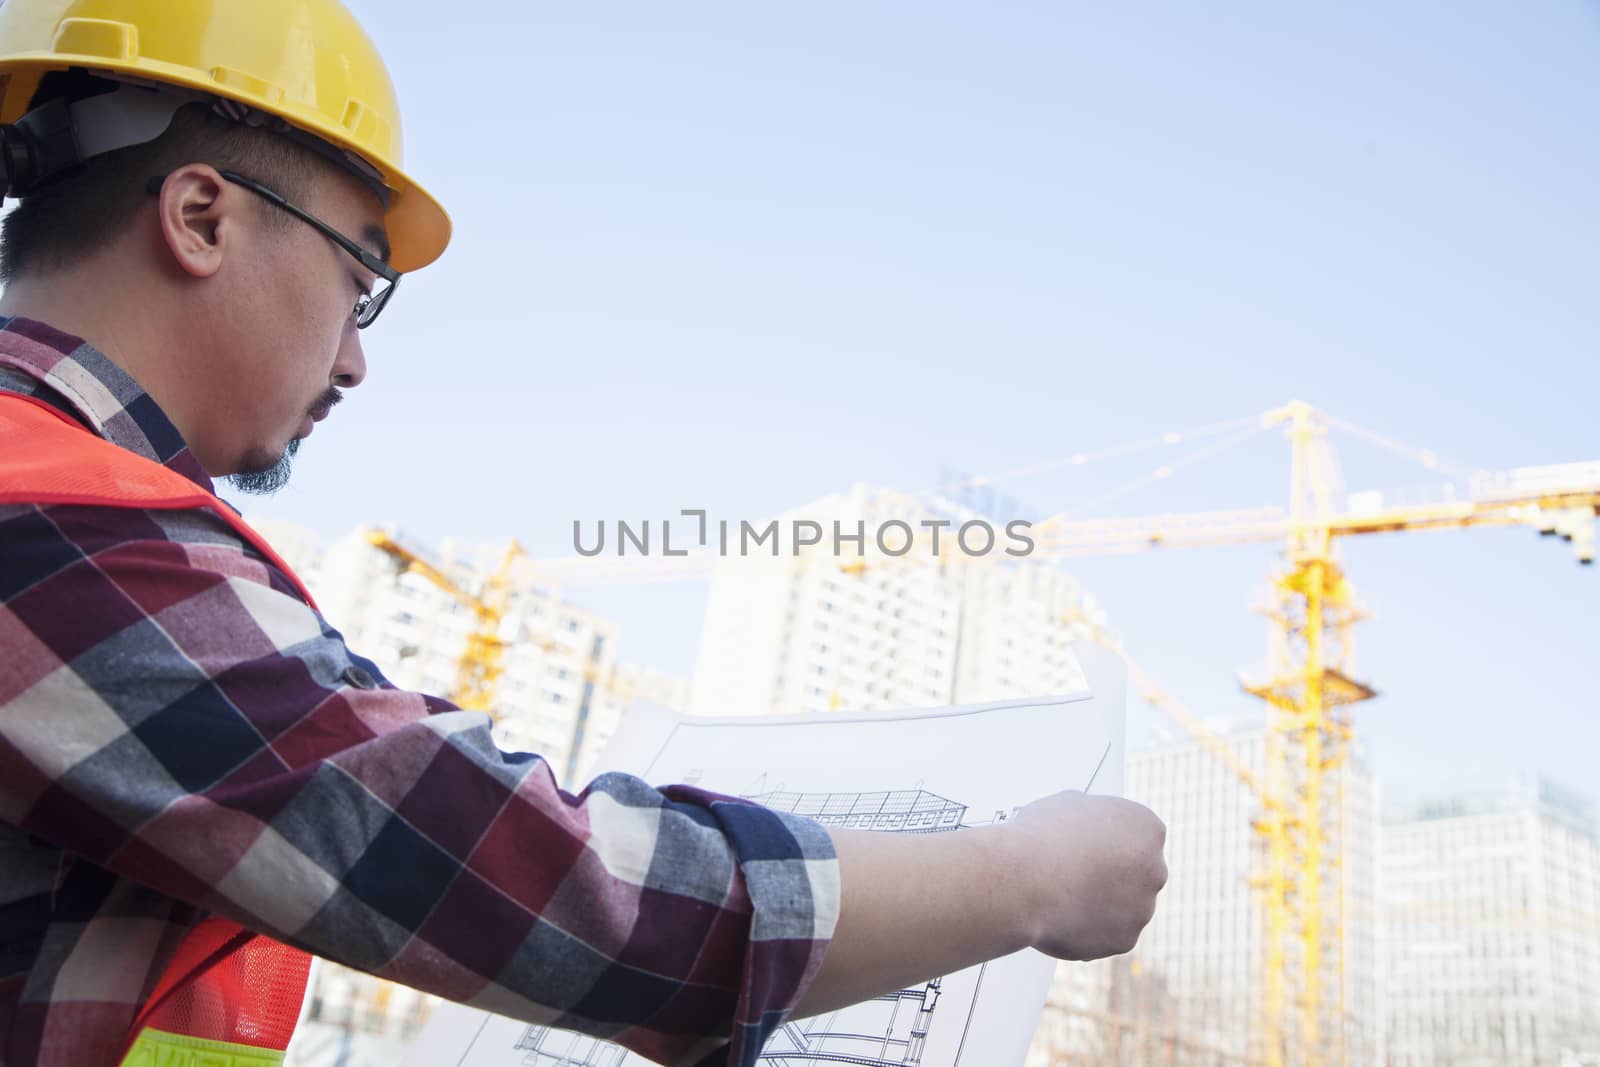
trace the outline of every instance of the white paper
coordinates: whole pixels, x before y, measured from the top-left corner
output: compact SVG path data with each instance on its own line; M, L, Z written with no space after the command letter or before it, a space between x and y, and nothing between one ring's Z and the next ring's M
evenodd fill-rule
M1123 788L1124 672L1117 658L1094 645L1074 648L1089 684L1082 691L1055 697L890 714L835 713L765 718L692 718L647 705L631 708L599 762L600 770L629 772L658 784L683 783L746 798L830 822L888 832L946 832L1004 821L1031 800L1071 787L1119 796ZM772 1036L760 1060L768 1067L817 1067L844 1062L872 1067L1013 1067L1022 1063L1048 990L1055 962L1030 950L827 1015L791 1021ZM639 1067L649 1061L605 1042L445 1003L435 1014L405 1061L411 1067Z

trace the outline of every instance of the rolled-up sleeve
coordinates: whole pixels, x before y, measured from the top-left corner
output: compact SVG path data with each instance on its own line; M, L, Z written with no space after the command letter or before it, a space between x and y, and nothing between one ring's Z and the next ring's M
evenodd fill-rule
M811 821L688 787L657 788L629 775L603 775L580 794L563 792L538 756L500 752L491 741L489 717L393 687L297 594L282 574L239 544L174 542L172 521L85 549L73 526L116 528L121 520L96 509L56 508L39 524L7 522L7 560L38 567L33 581L15 583L0 608L0 639L11 654L0 665L0 819L106 870L338 962L451 999L524 1020L594 1033L665 1064L749 1064L813 979L834 928L840 891L828 834Z

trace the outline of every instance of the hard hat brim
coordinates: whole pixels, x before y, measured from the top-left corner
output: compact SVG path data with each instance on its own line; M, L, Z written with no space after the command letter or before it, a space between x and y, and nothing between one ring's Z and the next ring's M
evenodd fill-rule
M402 172L385 170L386 184L393 194L390 205L385 215L385 226L391 245L390 266L402 273L409 273L430 265L442 255L451 240L453 223L442 205L425 189Z

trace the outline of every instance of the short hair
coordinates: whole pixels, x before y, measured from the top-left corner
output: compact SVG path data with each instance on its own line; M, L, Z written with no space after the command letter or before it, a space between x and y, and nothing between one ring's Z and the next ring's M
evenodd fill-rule
M0 223L0 285L27 273L47 273L67 267L107 246L127 228L149 196L147 182L192 162L245 173L292 200L303 200L320 170L337 168L309 148L271 130L242 124L214 112L209 104L201 102L180 106L166 131L155 140L95 156L73 172L49 182L20 201ZM259 200L259 207L271 226L292 227L292 217ZM47 96L42 90L33 103L42 104Z

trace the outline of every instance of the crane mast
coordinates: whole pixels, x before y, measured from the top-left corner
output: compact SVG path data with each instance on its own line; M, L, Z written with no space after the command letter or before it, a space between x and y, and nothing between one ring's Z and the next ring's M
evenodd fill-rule
M1245 691L1268 703L1267 790L1278 802L1265 808L1253 824L1264 847L1265 863L1254 882L1263 892L1266 954L1261 1024L1262 1057L1270 1067L1293 1063L1317 1064L1339 1060L1343 1021L1341 853L1329 835L1340 828L1338 796L1328 791L1331 775L1344 763L1352 733L1347 708L1376 694L1354 677L1354 626L1363 616L1333 547L1335 470L1326 439L1327 427L1309 405L1294 403L1268 417L1285 423L1292 447L1290 524L1284 563L1272 579L1268 602L1260 609L1270 622L1269 663L1265 677L1242 679Z

